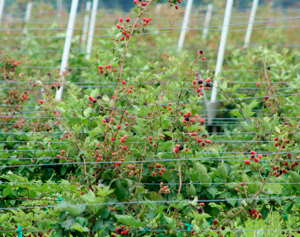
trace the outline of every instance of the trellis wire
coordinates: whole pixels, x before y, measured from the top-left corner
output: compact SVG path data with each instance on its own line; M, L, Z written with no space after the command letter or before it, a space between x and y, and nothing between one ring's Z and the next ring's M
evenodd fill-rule
M148 200L150 201L139 201L121 202L117 202L97 203L73 204L48 205L42 206L29 206L9 207L5 207L7 208L0 207L0 210L13 210L20 209L25 210L32 209L53 208L60 208L76 206L103 206L120 205L137 204L158 203L188 203L193 201L191 200L183 200L179 201L173 200L164 200L152 201ZM291 199L299 199L300 197L300 196L288 196L284 197L274 197L254 198L240 198L238 199L234 198L222 199L198 200L197 202L201 202L205 203L212 202L225 202L229 201L256 200L256 201L263 200L270 200Z

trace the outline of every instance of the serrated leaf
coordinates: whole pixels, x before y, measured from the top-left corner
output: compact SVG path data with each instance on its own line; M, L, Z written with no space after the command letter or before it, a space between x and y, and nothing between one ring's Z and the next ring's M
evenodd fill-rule
M300 182L300 175L297 173L293 171L288 171L288 174L291 175L291 176L295 181Z
M89 116L92 112L93 111L92 108L88 107L88 108L84 110L84 115L85 117L89 117Z
M166 216L164 216L164 217L168 224L171 228L171 229L175 229L176 225L175 220Z
M211 194L214 199L217 194L218 194L218 190L215 188L211 187L207 189L207 192Z
M80 232L87 232L90 230L86 227L84 227L80 225L80 224L76 222L76 223L73 224L71 228L72 229L78 230Z
M9 186L5 188L4 188L3 192L3 196L5 197L11 194L12 190L13 189Z
M93 90L90 95L91 96L94 98L96 98L98 96L99 92L98 88L94 90Z
M126 215L116 215L116 217L118 220L120 222L127 225L131 226L135 228L138 228L144 225L145 224L140 221L135 219L134 217Z
M194 196L196 194L196 190L193 184L190 185L186 187L187 194L188 194L192 196Z
M211 217L209 214L205 213L201 213L201 214L194 211L191 213L189 213L189 216L193 217L195 220L199 221L203 219Z
M242 117L242 116L238 110L234 110L229 113L231 113L236 116L238 117Z

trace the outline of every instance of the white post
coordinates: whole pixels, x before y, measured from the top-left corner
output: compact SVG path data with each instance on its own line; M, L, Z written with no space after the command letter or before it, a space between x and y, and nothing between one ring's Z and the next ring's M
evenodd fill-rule
M225 50L227 35L230 22L231 11L232 9L233 4L233 0L227 0L226 8L224 18L222 31L219 48L218 54L216 67L215 72L215 77L221 72L223 61ZM217 89L218 83L216 79L215 78L213 85L211 97L211 102L214 102L216 99L217 93Z
M27 24L30 18L32 6L32 2L29 2L27 5L26 13L25 18L25 26L23 32L23 34L27 34Z
M5 0L0 0L0 26L1 24L2 17L4 6L4 4Z
M76 18L76 14L78 6L78 1L80 0L72 0L72 5L71 7L69 19L65 42L64 48L61 65L60 72L60 74L64 81L64 77L63 75L68 64L69 55L72 39L74 26ZM56 99L61 101L63 89L63 84L58 91L57 89L56 95Z
M259 1L260 0L253 0L253 3L251 11L249 20L246 34L245 39L244 48L247 48L249 44L250 40L253 27L253 23L255 19L255 16L257 8Z
M180 52L183 46L185 38L186 31L188 26L189 19L192 6L193 0L188 0L187 5L185 11L184 19L182 25L180 36L179 40L178 45L177 51Z
M162 4L161 3L157 3L156 8L156 14L159 14L161 10Z
M84 17L84 24L83 29L82 42L81 40L82 46L84 46L86 41L88 29L89 18L89 14L91 9L91 1L87 1L86 6L86 13Z
M98 7L98 0L93 0L93 4L91 18L89 32L88 39L87 50L86 59L90 59L92 48L94 32L96 20L96 18Z
M58 13L57 11L57 16L60 18L62 14L62 10L63 6L62 0L57 0L57 9Z
M203 40L206 39L208 32L209 25L212 13L213 5L214 4L209 4L207 10L206 14L204 27L203 32L202 38Z
M9 25L11 18L11 13L8 13L6 16L6 27L9 31L10 27L9 29Z

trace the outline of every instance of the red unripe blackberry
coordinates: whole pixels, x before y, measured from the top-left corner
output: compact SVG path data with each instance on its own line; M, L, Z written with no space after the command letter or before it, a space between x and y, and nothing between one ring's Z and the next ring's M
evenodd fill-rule
M245 164L250 164L250 160L245 160Z

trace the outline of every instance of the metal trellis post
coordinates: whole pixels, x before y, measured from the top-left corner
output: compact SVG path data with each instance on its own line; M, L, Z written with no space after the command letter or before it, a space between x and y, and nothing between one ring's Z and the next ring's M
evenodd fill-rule
M62 14L62 10L63 6L62 0L57 0L57 16L60 18Z
M202 39L206 39L208 32L209 25L211 18L213 6L213 4L209 4L207 10L206 14L204 27L203 32Z
M260 0L253 0L252 8L251 11L248 25L246 34L245 39L244 48L247 48L249 44L250 40L253 27L253 23L255 19L255 16L257 8L259 1Z
M0 26L1 24L2 17L4 6L4 4L5 0L0 0Z
M93 0L92 14L91 17L89 32L88 39L87 50L86 59L90 59L92 48L94 32L95 28L96 18L98 7L98 0Z
M29 2L27 5L25 19L25 26L23 32L23 34L27 34L27 24L30 19L32 6L32 2Z
M91 1L88 1L86 4L86 13L84 17L84 24L83 29L82 42L81 40L82 46L84 46L86 41L88 29L89 20L90 16L89 16L91 8Z
M227 0L224 18L222 31L219 48L218 53L217 62L215 72L215 78L213 84L212 92L211 95L211 99L207 107L209 108L208 113L209 116L208 121L209 124L212 124L212 121L216 114L216 110L218 106L218 103L216 103L217 89L218 84L217 77L220 72L221 72L223 61L225 50L226 42L230 20L231 12L233 4L233 0Z
M193 0L188 0L187 5L185 11L184 19L182 24L181 31L179 39L177 51L180 52L182 49L184 43L186 31L188 26L189 19L192 6Z
M66 31L66 36L64 48L61 65L60 72L60 74L64 81L64 73L68 64L69 54L72 40L74 25L75 23L77 10L78 6L78 1L80 0L72 0L72 5L71 7L69 19L67 33ZM56 99L58 100L61 100L63 91L63 84L58 91L57 89L56 95Z

